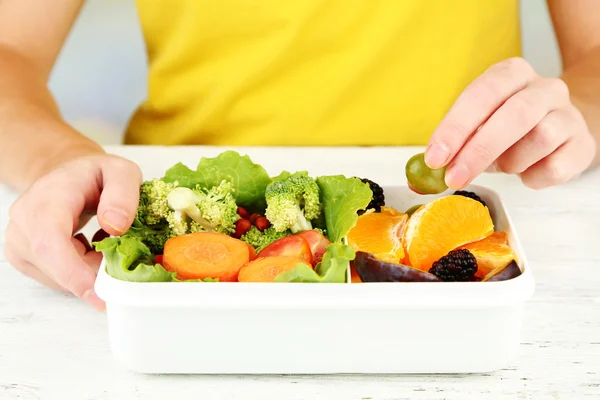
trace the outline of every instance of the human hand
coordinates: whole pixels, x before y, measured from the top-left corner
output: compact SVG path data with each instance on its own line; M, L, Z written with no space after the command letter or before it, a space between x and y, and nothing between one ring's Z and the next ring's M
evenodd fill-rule
M87 247L86 240L72 236L97 213L100 226L107 234L120 235L129 228L136 214L142 175L137 165L119 157L102 154L81 157L64 163L39 179L17 199L10 209L10 219L6 234L5 252L6 258L17 270L49 287L70 292L83 299L100 311L106 306L95 293L93 287L102 255Z
M445 178L447 185L454 190L463 188L484 171L498 171L510 174L518 174L525 185L534 189L540 189L567 182L577 177L591 165L597 150L597 145L588 128L583 116L571 101L568 87L562 80L540 77L524 59L512 58L494 65L467 87L434 132L425 153L425 161L430 168L447 167Z

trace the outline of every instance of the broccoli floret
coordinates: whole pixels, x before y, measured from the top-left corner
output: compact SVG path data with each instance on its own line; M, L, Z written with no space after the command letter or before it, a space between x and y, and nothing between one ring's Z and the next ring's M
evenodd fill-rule
M154 254L160 254L166 241L172 237L200 231L212 231L228 234L235 232L235 223L239 217L231 183L224 181L218 186L208 189L197 187L193 189L178 186L177 182L173 183L167 183L158 179L153 179L142 184L140 191L140 199L135 222L127 233L130 236L136 237L149 247Z
M253 225L248 232L241 236L241 240L254 247L257 252L261 251L263 249L275 241L279 239L292 234L292 232L288 230L281 232L277 232L272 226L268 228L261 232L259 229L254 226Z
M143 183L140 189L140 198L137 213L137 218L143 223L149 225L155 225L160 223L166 219L167 215L171 212L168 206L167 199L167 194L176 187L176 184L168 183L158 179L153 179Z
M237 205L233 193L234 189L231 183L227 181L222 181L220 185L212 188L208 191L198 188L197 190L200 195L197 205L203 218L206 219L216 232L227 234L231 234L235 232L235 223L240 217L237 212Z
M174 211L173 215L168 218L170 226L175 230L192 232L211 231L227 234L235 233L235 222L240 218L237 212L237 205L232 194L233 188L231 184L226 181L222 181L220 185L212 188L208 190L198 187L194 190L182 187L175 188L167 195L168 207Z
M315 180L304 173L299 173L293 175L286 179L273 182L266 188L265 194L267 206L265 215L277 232L282 232L288 229L293 233L313 229L310 220L317 219L321 214L321 207L319 197L319 188Z

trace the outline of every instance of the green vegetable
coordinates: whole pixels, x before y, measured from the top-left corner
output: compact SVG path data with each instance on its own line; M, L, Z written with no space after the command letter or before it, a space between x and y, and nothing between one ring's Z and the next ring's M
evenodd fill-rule
M292 233L296 233L306 230L313 229L310 220L318 218L321 213L319 194L319 187L314 179L310 177L304 172L299 172L281 180L277 180L272 183L266 188L265 195L267 206L265 215L277 232L283 232L289 229Z
M223 181L209 190L199 187L194 190L184 187L176 187L168 194L167 199L169 209L174 211L166 217L172 228L184 233L206 231L213 231L226 234L235 233L235 222L240 218L237 212L237 205L232 194L232 186L228 181Z
M356 224L358 220L358 210L365 210L372 198L372 192L368 184L363 182L357 178L347 178L342 175L318 177L316 181L320 189L320 196L324 212L327 232L329 240L333 242L339 242L345 237Z
M239 217L231 183L223 181L209 189L197 187L193 189L178 186L172 183L167 183L157 179L142 183L140 194L140 200L136 218L126 235L137 238L149 247L153 254L161 254L165 243L169 238L193 232L204 231L212 231L227 234L235 232L235 223Z
M352 247L341 243L332 243L327 248L322 260L314 270L310 267L304 264L299 264L296 268L278 275L275 279L275 282L291 282L314 283L343 283L347 282L347 272L349 269L349 264L355 257L355 253Z
M256 252L259 252L266 247L275 241L279 239L292 234L291 231L287 230L282 232L277 232L272 226L266 229L262 232L253 225L250 230L240 237L241 240L249 244L255 248Z
M117 279L125 281L138 282L168 282L174 280L175 273L167 271L160 265L154 263L154 258L147 246L136 238L124 236L125 237L112 237L104 239L100 242L94 243L96 250L103 253L108 274Z
M132 225L124 236L134 238L140 241L148 247L153 254L162 254L164 245L168 239L175 235L175 234L166 221L162 223L150 226L144 224L139 217L134 220Z
M406 176L409 183L414 189L422 194L438 194L443 192L448 189L448 188L445 182L445 176L446 168L432 169L425 164L424 153L419 153L410 158L407 163L405 169Z
M252 212L263 212L266 206L264 194L267 186L271 183L271 179L265 169L261 166L252 162L248 156L240 156L236 151L226 151L213 158L202 158L195 171L190 169L181 163L175 165L167 171L162 180L168 183L173 183L177 182L178 186L193 188L199 187L210 188L217 186L225 179L232 184L234 196L237 204Z

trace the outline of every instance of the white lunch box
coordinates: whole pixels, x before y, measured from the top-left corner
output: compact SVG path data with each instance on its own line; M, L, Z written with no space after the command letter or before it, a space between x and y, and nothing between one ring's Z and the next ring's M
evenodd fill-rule
M500 369L515 360L519 347L524 304L534 293L534 281L531 270L509 216L498 194L484 187L472 186L466 190L473 190L488 204L497 230L508 231L509 242L517 256L523 274L509 281L454 283L447 282L331 284L285 283L131 283L109 277L102 264L95 286L97 294L106 302L109 337L113 355L130 370L146 373L248 374L480 373ZM424 203L440 196L420 196L405 187L385 187L386 204L403 211L415 204Z

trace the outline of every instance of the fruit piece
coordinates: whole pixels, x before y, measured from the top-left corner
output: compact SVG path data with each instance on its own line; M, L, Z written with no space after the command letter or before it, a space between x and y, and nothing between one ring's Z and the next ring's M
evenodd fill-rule
M158 264L163 265L163 255L156 255L155 259L155 263Z
M409 208L406 212L406 213L410 218L421 206L422 208L423 204L418 204Z
M396 263L390 263L379 260L374 255L364 252L358 251L356 255L354 263L359 279L363 282L438 282L442 280L432 274L420 270Z
M249 261L251 261L255 259L257 255L255 248L249 244L247 244L249 251Z
M477 260L478 266L478 270L475 275L478 278L482 278L494 270L504 268L512 261L518 259L508 243L506 232L494 232L493 234L481 240L465 245L460 248L469 250Z
M494 230L493 222L488 209L475 200L462 196L448 195L432 201L419 209L409 219L404 232L403 243L408 255L409 263L412 267L428 272L433 263L451 251L472 242L480 240L492 234Z
M443 192L448 189L445 179L446 166L438 169L432 169L427 166L424 159L424 153L420 153L411 157L406 164L405 171L409 186L412 190L420 194L438 194Z
M198 232L170 238L164 245L163 265L166 270L177 273L177 278L181 280L213 278L223 282L232 282L237 280L238 272L243 265L249 262L250 252L247 244L224 234L213 232Z
M464 282L473 281L477 270L477 259L467 250L461 249L459 250L453 250L439 260L433 263L433 267L428 271L444 281L451 282Z
M404 250L402 244L402 235L408 216L393 209L386 209L379 213L372 212L364 214L358 217L357 224L351 230L348 235L348 244L353 247L355 251L361 251L370 253L383 261L398 262L404 257Z
M454 192L454 195L459 195L467 197L475 200L480 202L482 205L487 206L485 202L475 193L470 191L463 190L459 190Z
M381 213L386 214L392 216L402 216L406 213L401 212L398 210L392 207L382 206L381 209Z
M491 272L482 279L482 282L501 281L509 280L521 276L522 272L518 265L515 261L511 261L506 267L497 269Z
M359 215L363 214L367 210L371 209L377 212L381 212L381 207L385 205L385 198L384 194L383 189L380 185L371 180L364 178L359 178L363 183L367 183L372 191L372 195L371 200L366 209L366 210L359 210L358 213Z
M354 261L351 261L350 263L351 283L362 283L362 281L356 270L356 268L354 264Z
M237 209L237 213L241 218L245 219L249 219L250 215L248 211L244 208L240 206L239 205Z
M262 232L266 229L270 227L270 223L266 217L261 217L263 216L256 218L255 224L256 228L260 230Z
M287 256L270 256L258 258L243 266L240 270L238 277L238 282L273 282L276 276L282 273L293 269L301 263L310 266L310 264L300 260L295 257Z
M308 243L311 250L312 256L312 265L315 266L321 261L323 256L326 251L326 247L332 243L322 234L316 230L308 230L302 232L296 235L303 237Z
M312 253L309 244L302 236L296 235L293 235L284 237L273 242L258 253L257 258L279 256L287 256L297 258L295 259L304 261L312 265Z
M245 219L240 219L236 221L235 226L235 230L234 237L238 239L246 233L251 229L252 225L249 220Z
M252 225L254 225L256 224L256 220L261 217L261 215L257 213L252 213L254 214L251 214L249 219Z

